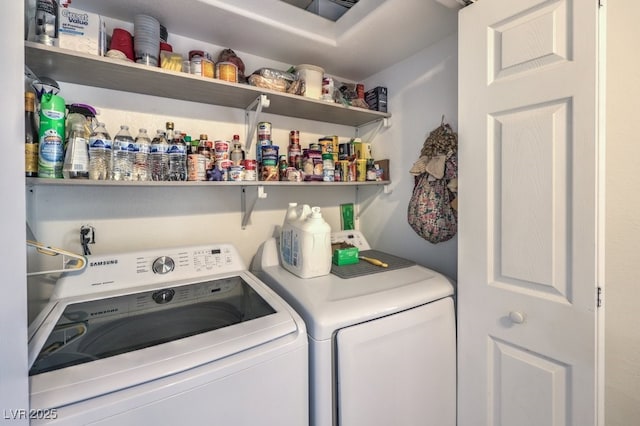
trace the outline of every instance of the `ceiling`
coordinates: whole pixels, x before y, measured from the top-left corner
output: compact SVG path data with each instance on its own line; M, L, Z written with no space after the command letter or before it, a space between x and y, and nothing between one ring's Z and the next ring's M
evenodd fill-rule
M292 65L307 63L323 67L326 73L354 81L361 81L424 49L433 43L457 31L457 12L461 5L460 0L360 0L335 22L279 0L108 0L73 0L72 6L132 23L134 14L146 14L154 16L167 28L170 34L177 34Z
M286 3L331 20L335 22L336 21L353 7L359 0L280 0Z

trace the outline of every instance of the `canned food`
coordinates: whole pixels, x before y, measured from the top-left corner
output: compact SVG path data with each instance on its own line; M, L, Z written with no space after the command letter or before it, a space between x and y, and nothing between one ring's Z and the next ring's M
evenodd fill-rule
M357 180L357 176L356 163L355 161L348 161L348 180L349 182L353 182Z
M200 154L189 154L187 157L188 179L186 180L193 181L202 181L206 180L207 163L207 159L204 155Z
M260 180L263 181L278 181L278 169L277 165L263 165L261 168Z
M334 175L334 181L336 182L340 182L342 181L342 177L341 173L342 173L340 166L337 162L335 162Z
M322 154L323 178L322 181L330 182L334 181L335 169L333 159L333 155L330 153Z
M203 51L199 50L193 50L189 52L190 68L190 73L207 77L214 78L214 64L209 54Z
M241 163L244 167L244 180L249 181L255 181L257 178L257 164L258 164L257 160L251 159L246 159Z
M319 139L319 143L321 147L321 150L323 154L328 153L332 153L334 152L333 139L332 137L325 137Z
M333 135L332 138L333 152L335 156L336 159L339 151L339 138L337 135Z
M201 62L202 58L200 57L196 57L190 60L190 67L189 69L191 74L200 75L202 75L202 64Z
M364 182L366 180L367 164L367 160L361 159L357 159L356 162L356 181L360 182Z
M229 142L227 141L216 141L214 142L215 154L215 159L216 161L227 160L230 158L229 155Z
M256 181L257 177L257 171L255 170L246 170L245 168L244 173L244 180L247 181Z
M251 159L246 159L244 160L243 160L242 164L245 168L245 170L256 170L257 168L257 160Z
M293 168L300 169L302 162L302 150L300 149L300 145L290 145L288 151L288 166Z
M298 182L302 181L302 175L301 171L297 169L292 167L288 167L286 170L286 176L285 180L292 182Z
M238 166L234 165L229 168L229 172L228 177L230 181L242 181L244 177L244 167L242 166Z
M260 147L261 153L261 159L264 164L265 159L266 160L274 160L277 162L278 158L278 154L279 148L277 145L263 145Z
M349 162L345 160L340 160L336 163L338 163L340 170L341 181L346 182L352 181L349 178L350 170L349 166Z
M258 139L259 141L264 140L271 140L271 136L272 126L270 122L259 122L257 125L257 133Z
M297 130L291 130L289 136L289 143L292 144L299 144L299 131Z
M216 160L215 165L216 166L221 169L228 170L233 164L234 163L230 160L228 159L225 159L221 160Z

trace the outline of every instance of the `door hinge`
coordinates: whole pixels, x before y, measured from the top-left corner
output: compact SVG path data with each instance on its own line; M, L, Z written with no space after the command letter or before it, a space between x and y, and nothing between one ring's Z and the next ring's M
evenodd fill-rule
M599 285L597 288L597 306L598 308L602 306L602 289Z

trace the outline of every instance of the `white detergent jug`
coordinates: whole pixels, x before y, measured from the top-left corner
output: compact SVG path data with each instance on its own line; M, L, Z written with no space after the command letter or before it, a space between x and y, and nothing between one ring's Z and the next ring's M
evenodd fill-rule
M293 202L290 202L287 209L282 227L280 232L279 249L281 261L283 263L292 263L292 247L293 225L298 219L298 212L297 203Z
M292 273L302 278L311 278L329 274L331 267L331 228L322 216L320 207L313 207L309 209L309 205L293 206L290 203L281 235L280 247L282 266Z

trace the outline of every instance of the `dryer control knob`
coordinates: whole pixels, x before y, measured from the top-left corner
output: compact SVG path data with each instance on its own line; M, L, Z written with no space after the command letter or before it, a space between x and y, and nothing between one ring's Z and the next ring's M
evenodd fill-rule
M158 304L162 304L170 302L173 298L175 294L175 290L171 289L165 289L156 292L152 294L152 297L154 301Z
M154 273L161 274L166 274L174 270L175 266L175 261L170 257L166 256L162 256L154 260L152 267Z

